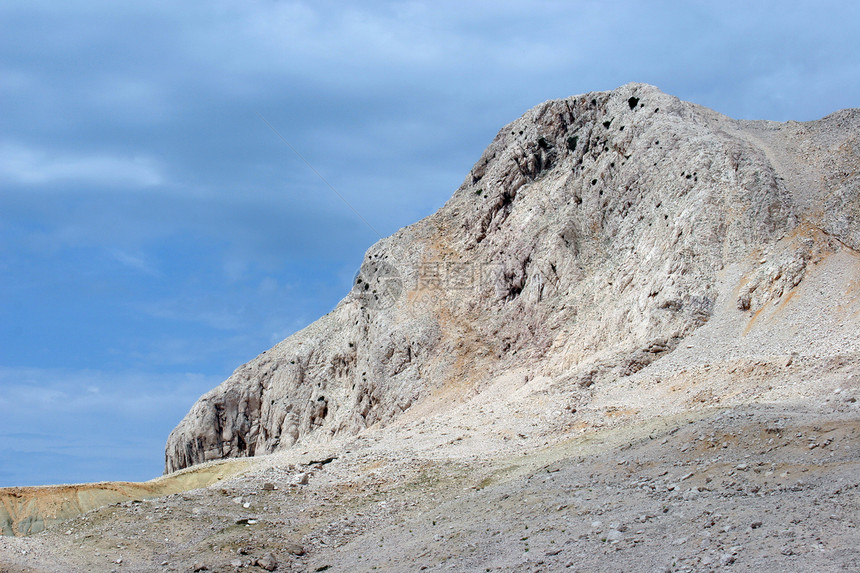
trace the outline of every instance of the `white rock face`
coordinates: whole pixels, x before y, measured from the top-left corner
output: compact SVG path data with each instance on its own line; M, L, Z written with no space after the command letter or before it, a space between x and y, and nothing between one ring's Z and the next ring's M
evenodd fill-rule
M627 377L674 350L678 343L713 316L722 269L736 263L751 269L737 288L733 312L754 313L800 284L810 265L838 249L860 250L860 111L849 109L810 123L739 122L641 84L629 84L610 92L599 92L543 103L502 129L446 205L436 213L369 248L354 288L335 310L238 369L229 379L202 397L170 435L166 448L166 473L212 459L270 453L290 446L356 433L373 424L384 424L430 397L462 397L481 392L493 377L515 368L569 384L572 402L588 401L592 384Z

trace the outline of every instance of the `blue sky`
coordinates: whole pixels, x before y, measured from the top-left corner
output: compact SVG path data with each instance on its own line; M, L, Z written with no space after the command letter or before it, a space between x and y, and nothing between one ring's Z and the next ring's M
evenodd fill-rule
M161 472L166 435L201 394L227 377L236 367L334 307L348 291L363 254L378 237L264 124L263 117L384 236L429 214L444 204L501 126L542 101L639 81L655 84L664 91L738 118L809 121L845 107L860 107L860 10L855 2L365 2L212 1L204 2L3 0L0 11L0 486L156 477Z

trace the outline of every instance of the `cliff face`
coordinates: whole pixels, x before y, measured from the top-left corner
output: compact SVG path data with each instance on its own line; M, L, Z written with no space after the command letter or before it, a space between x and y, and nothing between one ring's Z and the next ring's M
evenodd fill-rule
M417 404L430 409L481 391L495 375L519 367L567 385L572 402L587 401L594 384L609 384L672 352L683 338L712 318L722 269L736 262L755 261L755 269L736 287L736 311L753 313L802 282L809 265L834 248L860 249L860 113L847 110L809 124L736 121L639 83L541 104L501 130L446 205L435 214L371 246L353 288L335 310L238 369L229 379L202 397L170 435L166 449L166 473L211 459L262 454L310 441L323 441L392 420Z

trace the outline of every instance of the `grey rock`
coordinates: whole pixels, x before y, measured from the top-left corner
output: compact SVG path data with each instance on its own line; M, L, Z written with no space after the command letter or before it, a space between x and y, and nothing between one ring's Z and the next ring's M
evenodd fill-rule
M264 556L256 560L256 565L261 568L267 571L274 571L278 566L278 562L276 558L272 553L269 553Z
M170 472L209 460L261 454L356 433L376 423L387 423L438 389L456 383L476 388L501 373L524 367L568 387L578 406L588 404L590 386L633 374L676 349L681 341L712 318L719 272L736 261L761 261L739 290L735 307L752 314L800 284L813 264L837 243L860 250L860 196L857 173L857 145L850 142L860 128L860 114L851 109L805 124L737 121L665 94L646 84L629 84L616 89L545 102L501 130L449 200L438 212L376 243L367 252L351 292L328 314L236 370L226 381L201 397L167 439L164 471ZM803 153L816 145L828 153Z

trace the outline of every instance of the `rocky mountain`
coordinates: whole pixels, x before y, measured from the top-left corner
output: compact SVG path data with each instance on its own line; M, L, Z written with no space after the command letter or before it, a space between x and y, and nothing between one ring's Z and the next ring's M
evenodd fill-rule
M400 420L407 413L437 413L493 389L500 378L512 372L522 372L510 391L536 384L551 389L559 411L584 412L643 370L658 372L669 357L688 356L686 340L708 323L745 325L722 338L739 341L732 359L756 354L747 333L756 319L784 306L818 267L844 256L852 277L860 244L860 111L848 109L811 123L740 121L662 93L656 87L633 83L616 89L542 103L500 131L443 209L379 242L368 250L352 290L333 311L236 370L229 379L202 397L168 437L165 472L216 459L266 454L300 445L321 444ZM825 340L837 340L828 352L858 352L856 314L803 347L800 337L779 338L779 316L764 339L785 343L768 355L802 354ZM724 358L721 363L728 381L738 379L737 362ZM816 299L823 312L833 312L829 302Z
M540 105L501 130L444 208L370 248L351 292L332 312L248 363L198 401L168 439L164 477L141 484L109 483L0 489L0 571L12 573L78 572L411 571L537 572L550 571L860 571L857 519L860 489L860 110L843 110L811 123L737 121L638 83Z

